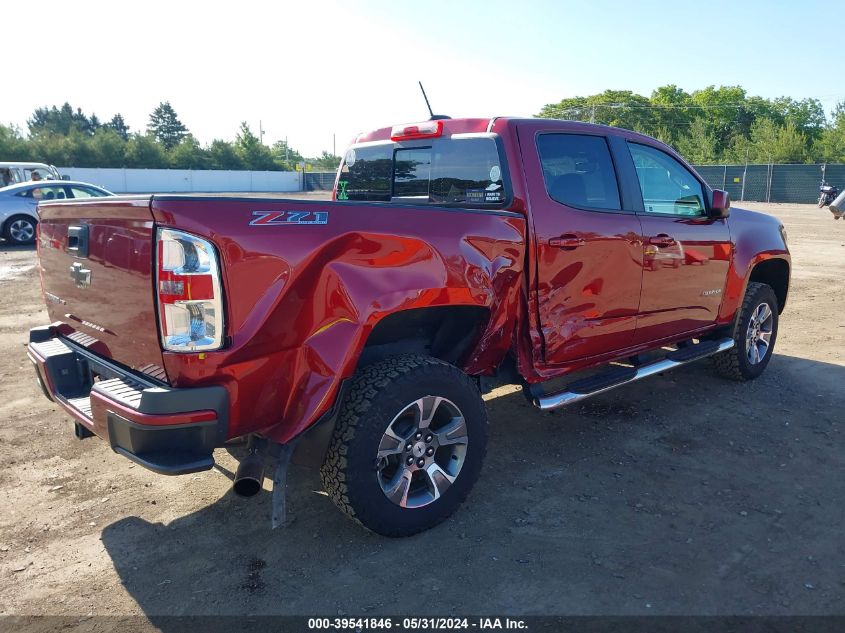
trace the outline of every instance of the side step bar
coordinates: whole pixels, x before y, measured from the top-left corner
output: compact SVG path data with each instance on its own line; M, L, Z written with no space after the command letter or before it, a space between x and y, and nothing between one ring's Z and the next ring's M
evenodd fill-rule
M706 341L680 348L670 353L664 358L641 366L628 368L624 367L615 368L605 373L589 377L569 384L565 390L558 393L546 395L538 395L533 398L533 404L542 410L551 410L571 404L610 390L621 385L630 383L689 363L724 351L734 347L734 340L729 338L718 340Z

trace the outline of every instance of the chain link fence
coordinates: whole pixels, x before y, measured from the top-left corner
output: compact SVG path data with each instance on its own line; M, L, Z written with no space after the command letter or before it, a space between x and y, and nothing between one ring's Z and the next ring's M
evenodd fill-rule
M336 175L336 172L305 172L304 177L304 187L305 191L331 191L333 188Z
M726 190L733 200L794 203L815 203L819 197L819 187L823 177L827 182L839 186L841 190L845 185L845 164L750 164L746 165L703 165L694 167L711 187Z

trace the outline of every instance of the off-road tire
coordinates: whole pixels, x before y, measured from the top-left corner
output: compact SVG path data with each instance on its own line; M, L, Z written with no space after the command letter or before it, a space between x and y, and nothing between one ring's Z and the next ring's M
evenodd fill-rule
M754 379L761 375L766 368L771 358L776 341L778 328L778 302L774 291L769 285L757 282L749 282L742 304L733 326L732 337L735 343L734 347L713 356L712 360L718 374L726 378L738 381L745 381ZM773 324L771 336L766 354L759 363L754 364L749 360L746 339L746 333L755 310L762 303L767 303L772 312Z
M386 359L359 369L341 406L333 436L320 472L325 491L340 510L369 530L388 537L409 536L437 525L452 514L466 498L479 475L486 450L488 420L483 401L474 381L456 367L440 360L420 355L403 355ZM380 440L393 419L411 402L428 395L445 397L457 406L465 419L467 440L466 455L456 479L439 498L424 506L414 508L400 507L388 498L379 483L376 458Z

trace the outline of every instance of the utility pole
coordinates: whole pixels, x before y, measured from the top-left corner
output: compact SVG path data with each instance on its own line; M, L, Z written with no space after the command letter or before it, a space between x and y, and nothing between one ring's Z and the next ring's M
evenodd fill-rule
M337 134L333 133L333 150L332 155L334 156L338 155L336 153L336 135Z
M262 122L260 119L259 124L259 136L261 144L263 145L264 132L262 124Z
M594 103L591 107L590 123L593 124L595 123L595 114L596 108Z
M288 138L286 135L285 140L285 160L287 163L289 159L288 148Z

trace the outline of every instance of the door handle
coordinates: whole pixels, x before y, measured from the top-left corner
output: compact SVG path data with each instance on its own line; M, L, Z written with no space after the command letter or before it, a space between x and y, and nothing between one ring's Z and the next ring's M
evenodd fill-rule
M674 245L676 243L674 238L666 234L659 234L648 239L649 244L655 245L659 247L666 247Z
M549 239L548 243L550 247L555 247L564 250L572 250L586 243L584 239L574 234L565 234L558 237Z

